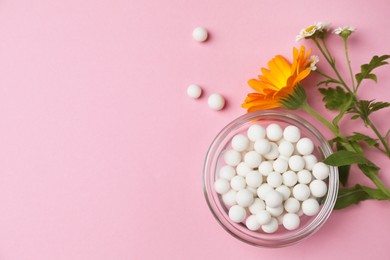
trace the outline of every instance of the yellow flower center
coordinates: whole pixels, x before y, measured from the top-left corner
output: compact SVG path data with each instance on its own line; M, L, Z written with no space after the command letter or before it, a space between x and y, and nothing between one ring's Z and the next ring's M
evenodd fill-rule
M315 28L315 25L313 25L305 29L305 32L309 33L310 32Z

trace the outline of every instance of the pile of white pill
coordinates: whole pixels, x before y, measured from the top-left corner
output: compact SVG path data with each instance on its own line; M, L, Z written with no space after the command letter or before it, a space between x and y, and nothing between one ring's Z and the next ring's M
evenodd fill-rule
M312 140L306 137L301 137L301 132L296 126L290 125L283 129L280 125L273 123L265 127L255 124L249 127L246 134L236 134L231 141L231 149L224 152L223 157L225 164L219 170L214 186L216 192L221 195L222 201L229 210L228 215L233 222L245 224L248 229L254 231L261 230L266 233L275 233L281 224L288 230L297 229L300 225L300 219L301 215L314 216L319 212L320 208L319 200L327 193L327 180L330 170L326 164L319 162L313 153L314 147Z

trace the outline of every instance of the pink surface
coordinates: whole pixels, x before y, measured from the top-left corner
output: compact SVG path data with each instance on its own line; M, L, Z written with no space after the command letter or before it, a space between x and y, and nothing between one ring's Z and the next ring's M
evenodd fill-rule
M209 212L202 191L201 175L204 157L213 138L223 126L244 112L240 105L249 89L245 82L258 74L258 69L276 54L290 55L296 35L301 28L316 21L330 21L337 25L355 25L359 32L351 38L351 53L355 70L373 54L390 54L389 1L233 1L172 1L76 0L60 1L38 0L33 1L3 0L0 7L0 260L49 259L105 259L383 259L389 256L390 203L371 201L332 214L325 226L309 240L292 247L274 250L252 247L233 238L222 229ZM389 99L390 67L378 69L379 84L368 83L361 94L364 98ZM207 96L213 92L219 92L227 98L227 108L219 113L207 108ZM191 39L192 28L204 25L211 34L210 40L202 45ZM192 83L199 83L206 92L197 102L186 97L186 87ZM371 156L384 169L381 178L390 186L389 161L371 152ZM389 128L389 112L384 110L373 117L382 133ZM347 132L363 128L346 121ZM357 173L350 182L364 181L364 177ZM309 90L312 101L320 98L315 90ZM315 107L321 107L321 103L311 101ZM329 132L316 124L329 137Z

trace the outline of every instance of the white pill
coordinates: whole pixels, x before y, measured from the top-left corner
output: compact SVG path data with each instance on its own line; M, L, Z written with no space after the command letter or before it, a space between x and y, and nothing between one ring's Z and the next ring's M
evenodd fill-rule
M287 171L288 167L288 162L285 160L281 158L276 159L273 163L273 168L276 172L283 173Z
M270 223L272 217L270 213L269 212L265 210L262 210L256 213L256 218L259 224L264 225Z
M280 186L275 189L275 190L279 192L282 195L283 199L283 200L287 200L291 195L291 190L287 186L283 185Z
M269 192L268 192L265 197L265 201L266 205L273 208L278 207L282 204L283 200L283 196L278 191L274 190Z
M233 149L239 152L246 151L249 145L249 140L247 136L240 134L233 136L231 143Z
M208 99L208 104L211 109L216 110L220 110L224 107L225 103L225 101L223 97L219 94L215 94L217 93L210 95Z
M286 213L283 217L283 226L288 230L294 230L299 227L300 223L300 219L298 215L293 213Z
M315 155L311 154L309 155L307 155L303 156L303 158L305 162L305 169L309 170L310 172L313 168L313 167L318 161Z
M197 85L196 84L192 84L188 86L187 91L187 95L192 98L195 99L199 98L200 97L202 93L202 89Z
M291 171L285 171L282 176L283 180L283 184L289 187L292 187L297 183L298 179L298 178L295 172Z
M231 166L230 165L226 165L222 167L219 172L219 177L227 180L231 180L236 174L236 173L235 169Z
M246 187L246 183L245 179L241 176L240 176L236 175L238 176L233 177L230 182L230 184L232 188L233 189L237 191L239 191L245 188Z
M309 184L311 193L314 197L320 198L324 196L327 192L327 185L324 181L320 180L314 180Z
M208 33L206 29L202 27L197 27L193 30L192 35L193 39L198 42L202 42L206 41L208 37Z
M259 172L264 176L268 176L272 171L273 173L273 163L269 161L265 161L261 162L261 163L258 168Z
M303 169L304 169L305 163L302 157L298 155L294 155L292 156L291 156L288 162L289 164L290 169L297 172Z
M266 206L266 210L272 215L270 216L276 217L280 216L283 212L284 209L283 206L273 207Z
M261 173L258 171L250 171L246 176L246 181L247 185L254 188L258 188L262 183L263 180L262 177Z
M227 164L231 166L237 166L241 161L241 154L238 152L234 150L229 150L224 153L224 160L226 163Z
M224 179L221 178L221 179L216 180L214 184L214 188L217 193L222 194L223 194L229 191L230 190L230 186L228 180Z
M257 190L257 194L260 199L264 200L267 193L273 190L274 190L269 184L265 183L263 183Z
M252 214L256 214L260 212L261 211L265 210L265 202L262 200L258 198L256 198L252 204L252 205L249 206L249 210Z
M262 160L261 155L254 151L250 151L245 154L244 160L245 162L249 167L256 168L259 166Z
M279 157L279 153L277 144L276 144L272 142L270 143L271 145L271 149L269 153L265 154L264 155L265 158L269 160L274 160Z
M229 210L229 218L234 222L239 223L246 219L246 210L242 207L238 205L233 205Z
M237 204L243 207L248 207L252 204L254 200L253 193L250 191L246 189L241 189L243 190L238 191L236 195L236 200Z
M273 124L268 125L266 129L266 135L269 140L273 141L277 141L281 139L283 135L283 131L281 127L277 124L273 123Z
M278 226L278 222L276 218L271 218L271 221L267 224L261 226L263 231L266 233L273 233L277 231L279 224Z
M249 172L253 170L252 168L248 166L245 162L241 162L237 165L236 169L236 173L241 176L245 177Z
M250 215L246 220L245 224L248 229L252 231L257 231L261 226L260 222L259 224L258 222L255 215Z
M312 153L314 149L314 145L311 139L304 137L306 138L302 138L297 142L296 147L297 151L302 155L308 155Z
M260 125L254 124L248 128L247 135L249 139L253 142L255 142L258 140L263 139L265 138L265 134L266 132L264 128Z
M271 172L267 177L267 182L270 186L275 188L281 186L283 182L283 179L281 174L277 172Z
M298 127L292 125L285 127L283 134L284 139L290 142L295 143L300 139L301 135L301 133Z
M319 204L317 200L312 198L310 198L306 200L302 203L302 210L305 215L309 216L313 216L317 214L319 212L320 208Z
M293 154L294 150L294 146L291 142L287 141L283 140L285 141L280 142L280 144L278 146L278 150L280 155L287 157L289 157Z
M236 196L237 192L234 190L232 189L230 190L226 193L222 195L222 199L225 205L228 206L232 206L237 204L236 201Z
M258 153L262 155L264 155L270 152L272 147L270 142L266 139L258 139L254 144L254 150Z
M297 184L293 189L293 195L297 200L302 201L303 201L309 198L310 194L310 188L305 184Z
M297 173L298 178L298 182L304 184L308 184L310 183L312 179L312 175L310 171L305 169L302 170Z
M327 178L328 178L329 174L330 171L329 166L322 162L318 162L313 166L313 170L312 171L313 175L316 179L323 180Z
M297 213L299 211L300 207L300 203L297 199L293 198L288 198L284 203L284 208L287 212L292 213Z

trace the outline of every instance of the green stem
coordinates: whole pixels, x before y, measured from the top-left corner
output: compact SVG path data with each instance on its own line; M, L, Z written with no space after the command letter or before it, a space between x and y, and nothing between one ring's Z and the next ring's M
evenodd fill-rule
M342 136L338 128L339 127L337 127L333 125L321 115L316 111L306 102L301 106L301 110L302 109L314 117L324 125L335 135L339 137L343 137Z
M332 62L332 64L336 65L335 64L335 60L332 56L330 52L324 39L325 38L321 38L321 40L325 49L325 50L328 55L328 56Z
M340 82L336 79L324 73L317 69L318 70L313 71L315 72L326 78L335 82L336 83L342 83Z
M355 85L355 82L351 66L351 62L349 56L347 40L347 37L343 37L345 51L347 63L348 63L348 67L350 74L353 90L356 95L357 89Z
M368 120L368 124L370 127L374 132L375 133L382 144L385 150L387 156L390 157L390 149L386 141L380 133L376 127L369 118Z

